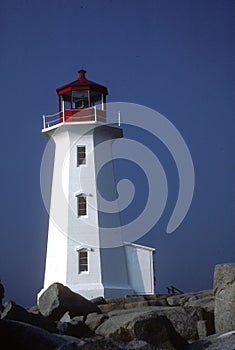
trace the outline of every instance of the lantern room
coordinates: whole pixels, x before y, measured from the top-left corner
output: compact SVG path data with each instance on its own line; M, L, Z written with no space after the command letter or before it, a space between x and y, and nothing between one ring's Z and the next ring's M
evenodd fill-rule
M73 122L82 121L91 121L92 116L96 113L96 105L101 105L100 113L100 117L106 118L105 113L106 96L108 95L108 91L106 87L89 80L85 77L86 71L82 69L78 71L79 74L78 79L57 89L56 90L59 97L59 105L60 117L61 121L75 121Z

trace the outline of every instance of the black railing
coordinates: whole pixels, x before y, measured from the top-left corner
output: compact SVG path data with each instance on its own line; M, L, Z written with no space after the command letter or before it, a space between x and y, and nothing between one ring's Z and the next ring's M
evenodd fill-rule
M171 287L167 287L168 293L169 294L183 294L185 293L181 290L180 290L177 288L173 286L169 286Z

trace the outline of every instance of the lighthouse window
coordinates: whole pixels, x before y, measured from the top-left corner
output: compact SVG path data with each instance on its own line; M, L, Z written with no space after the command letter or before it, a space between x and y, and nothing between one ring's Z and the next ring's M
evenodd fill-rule
M86 164L86 147L84 146L78 146L77 149L77 166L84 164Z
M86 272L88 271L88 251L82 250L79 253L79 273Z
M88 100L88 91L84 90L85 91L72 91L72 108L79 109L87 108L89 107Z
M77 195L78 205L78 216L83 216L87 215L87 203L86 196L84 195L79 195L78 197Z

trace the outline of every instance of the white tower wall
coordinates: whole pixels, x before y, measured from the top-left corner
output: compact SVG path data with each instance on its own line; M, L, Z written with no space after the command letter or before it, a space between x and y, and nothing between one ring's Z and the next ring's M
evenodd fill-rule
M47 250L45 271L44 284L44 288L47 288L52 282L59 281L62 283L66 283L67 271L67 236L61 231L60 227L63 227L65 232L68 227L68 209L66 201L64 199L64 193L58 190L61 186L61 170L63 166L65 156L66 156L69 145L69 135L66 131L64 132L54 134L55 149L53 175L51 193L50 211L48 235ZM69 186L64 187L65 195L68 195Z
M55 141L55 151L50 210L50 218L48 236L48 244L46 262L44 289L56 281L66 284L73 290L89 298L102 295L106 297L117 296L122 296L133 293L128 281L125 251L122 241L119 212L118 206L115 201L112 209L116 213L108 216L103 214L96 208L102 208L98 194L97 184L96 180L100 165L112 159L112 145L113 139L121 136L121 129L106 126L95 128L85 124L67 125L62 126L54 132L47 133ZM117 198L112 161L102 173L101 188L104 197L111 196ZM83 193L87 199L87 216L77 217L77 197ZM79 273L79 262L78 257L80 249L86 249L88 253L88 271ZM86 146L86 165L77 165L77 146ZM107 234L107 228L110 224L118 227ZM113 248L102 248L109 243L119 247ZM101 147L104 141L106 146Z
M117 200L115 201L118 197L116 187L113 162L111 161L102 168L101 178L98 182L98 190L107 200L112 201L112 213L107 214L105 209L104 213L100 210L98 211L99 225L99 236L101 248L100 251L102 280L104 287L104 297L121 296L134 293L129 284L125 251L122 234L121 227L119 208ZM117 137L122 137L122 129L114 128L107 126L96 128L94 133L95 149L95 155L96 177L98 174L98 169L109 160L113 159L112 150L112 144ZM102 199L98 195L98 208L102 208ZM102 248L105 246L109 246L111 248ZM111 263L113 267L109 267ZM110 230L107 228L110 226Z

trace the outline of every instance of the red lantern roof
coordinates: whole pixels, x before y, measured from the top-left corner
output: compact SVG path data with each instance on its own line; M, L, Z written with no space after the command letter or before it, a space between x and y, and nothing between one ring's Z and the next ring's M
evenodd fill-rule
M106 87L95 82L88 80L87 80L85 76L86 72L84 69L82 69L78 71L79 75L78 79L61 87L56 89L58 95L61 95L71 91L87 90L99 92L105 95L108 95L108 91Z

